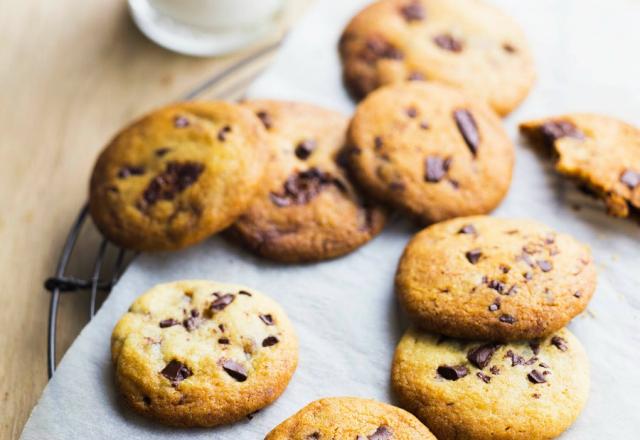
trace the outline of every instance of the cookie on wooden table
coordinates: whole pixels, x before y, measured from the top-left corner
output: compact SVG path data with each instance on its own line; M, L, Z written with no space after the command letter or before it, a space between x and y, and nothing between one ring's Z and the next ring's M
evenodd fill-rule
M329 440L333 439L356 440L430 440L435 438L425 426L413 415L399 408L372 400L352 397L336 397L320 399L311 403L283 422L274 429L266 436L265 440Z
M500 340L530 339L547 336L563 327L574 317L585 309L596 288L596 270L589 248L568 235L557 233L550 228L533 221L478 216L456 219L432 225L414 236L407 246L400 261L396 276L396 290L400 301L418 327L449 336L473 339Z
M349 129L350 153L348 157L354 175L358 182L374 196L417 217L425 223L434 222L459 216L488 213L498 205L510 187L514 158L513 145L496 114L483 103L447 86L430 83L403 83L382 88L369 95L357 108Z
M274 402L285 389L297 366L298 342L291 323L279 305L261 293L245 287L206 281L178 281L157 286L138 298L116 326L112 334L111 347L117 385L126 402L137 412L167 425L187 427L196 426L213 426L234 422Z
M585 186L605 202L609 214L619 217L627 217L632 209L640 210L640 129L612 117L593 114L570 114L523 122L520 126L521 132L535 142L548 149L552 149L557 156L556 167L557 171L576 180Z
M90 211L95 224L108 239L121 246L143 251L174 250L193 244L229 226L248 206L263 177L266 155L264 127L250 111L234 104L223 102L190 102L177 104L154 111L121 131L102 152L94 168L90 188Z
M257 100L244 103L245 107L250 109L262 119L268 132L267 142L272 156L269 161L262 189L249 208L234 225L234 231L250 249L261 255L275 260L291 262L312 261L327 259L345 254L364 244L380 232L385 222L385 215L382 209L369 204L352 184L340 162L344 148L348 119L341 114L309 104L277 101Z
M345 29L339 44L346 84L356 96L361 97L384 85L408 80L440 82L458 88L485 101L499 114L505 115L519 105L531 88L536 78L533 58L522 30L512 19L488 3L480 0L384 0L375 2L356 15Z
M402 338L396 350L392 370L392 385L403 407L416 414L440 440L487 440L491 439L514 440L544 440L557 437L575 421L587 401L590 384L588 359L579 341L567 329L562 329L543 339L502 344L487 342L472 342L445 338L411 329Z

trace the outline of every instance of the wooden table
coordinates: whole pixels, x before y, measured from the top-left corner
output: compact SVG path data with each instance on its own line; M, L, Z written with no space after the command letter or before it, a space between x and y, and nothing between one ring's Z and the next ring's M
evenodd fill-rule
M0 439L13 439L18 437L31 410L46 383L46 337L49 296L42 287L44 279L52 273L70 226L87 196L87 184L93 161L109 137L130 119L154 107L176 99L243 56L239 54L215 59L200 59L177 55L158 47L142 36L129 19L125 1L62 1L33 0L21 2L0 2L0 83L2 87L2 104L0 108L0 202L0 268L1 272L0 343ZM87 320L88 299L71 294L62 297L59 319L58 356L62 355ZM72 271L86 274L94 257L98 238L94 237L78 249L81 258L72 263ZM297 16L311 0L296 0L287 21Z

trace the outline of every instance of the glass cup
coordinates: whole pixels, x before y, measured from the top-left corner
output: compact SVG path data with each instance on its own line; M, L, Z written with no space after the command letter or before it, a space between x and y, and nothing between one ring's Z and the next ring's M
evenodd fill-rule
M166 48L180 53L197 56L209 56L218 55L234 51L251 44L266 36L278 27L285 6L286 0L128 0L130 12L136 24L145 35L158 44Z

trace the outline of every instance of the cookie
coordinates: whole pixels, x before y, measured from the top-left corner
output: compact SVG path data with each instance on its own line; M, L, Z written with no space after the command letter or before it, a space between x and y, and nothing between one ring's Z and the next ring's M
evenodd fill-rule
M348 119L338 113L308 104L276 101L248 101L244 105L259 116L265 123L268 133L267 143L271 154L262 188L247 210L234 225L233 232L252 250L258 254L271 259L288 262L304 262L322 260L346 254L367 242L381 231L386 220L383 210L369 204L350 182L346 172L339 162L343 155Z
M99 156L91 177L89 206L94 223L108 239L121 246L142 251L175 250L196 243L230 225L247 208L263 177L266 154L264 127L251 112L234 104L223 102L191 102L177 104L157 110L128 126L117 135Z
M308 405L279 425L266 436L265 440L330 440L334 439L365 440L427 440L435 438L425 426L411 414L399 408L372 400L352 397L335 397L317 400Z
M348 158L355 177L372 195L419 218L423 223L435 222L459 216L487 213L496 207L506 194L510 185L514 160L514 148L498 117L486 105L447 86L429 83L403 83L382 88L369 95L357 108L348 133L351 150Z
M607 116L592 114L570 114L525 122L520 125L521 132L535 143L554 152L557 157L556 168L559 173L571 177L585 186L598 197L604 200L609 214L618 217L627 217L632 209L640 210L640 129L624 122Z
M499 340L531 339L546 336L562 328L574 317L585 309L596 288L596 270L589 248L568 235L557 233L550 228L533 221L477 216L451 220L431 226L414 236L407 246L400 261L396 276L396 289L399 300L415 323L424 329L449 336L472 339Z
M111 349L117 385L125 400L136 412L168 425L185 427L200 426L213 426L234 422L270 404L282 394L296 369L298 356L298 342L291 323L279 305L261 293L245 287L206 281L179 281L156 286L136 300L114 329L111 341Z
M522 102L534 83L536 75L533 58L522 30L512 19L482 0L383 0L372 3L353 18L344 31L339 43L339 49L343 63L345 83L356 97L362 97L378 87L388 84L406 81L430 81L442 83L458 88L485 101L499 114L506 115Z
M557 437L575 421L587 401L590 383L588 359L579 341L567 329L562 329L543 339L502 344L449 339L411 329L402 338L396 350L392 368L392 385L403 407L416 414L440 440L496 440L545 440Z

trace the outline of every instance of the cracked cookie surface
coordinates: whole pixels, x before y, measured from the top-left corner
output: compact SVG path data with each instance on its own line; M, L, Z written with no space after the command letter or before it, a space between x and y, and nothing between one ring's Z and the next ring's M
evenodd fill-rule
M265 133L260 121L248 110L227 102L185 102L156 110L122 130L110 143L98 158L91 178L89 207L95 224L105 236L118 245L142 251L176 250L198 242L230 225L247 207L263 176L266 151L264 144Z
M334 397L317 400L309 404L276 427L266 436L265 440L331 440L335 439L356 440L430 440L435 438L425 426L413 415L399 408L373 400L351 397Z
M558 116L524 122L520 124L520 131L535 143L553 151L557 157L555 167L559 173L568 176L585 185L598 197L604 201L610 215L618 217L627 217L632 209L640 210L640 129L617 119L602 115L578 113Z
M443 85L422 83L406 83L384 87L370 94L357 108L349 129L348 140L350 148L348 158L355 178L372 196L410 213L426 224L460 216L487 213L496 207L506 194L510 185L514 160L514 147L496 114L483 103L465 96L458 91Z
M297 366L298 352L297 338L288 317L277 303L257 291L242 286L222 284L208 281L180 281L156 286L136 300L117 324L112 334L111 347L117 385L125 400L135 411L162 423L174 426L214 426L239 420L275 401L285 389Z
M344 147L348 119L341 114L309 104L279 101L257 100L242 103L263 121L267 132L267 143L271 154L262 188L247 210L234 225L233 230L249 248L258 254L271 259L288 262L315 261L339 256L350 252L368 241L380 232L385 222L385 215L382 209L369 204L352 184L340 162Z
M539 440L555 438L568 428L576 419L587 401L590 383L588 358L578 339L566 329L562 329L545 338L504 344L466 341L442 337L411 328L405 333L396 350L392 368L392 385L403 406L418 416L440 440L494 439L511 440Z
M500 340L530 339L545 336L563 327L574 317L585 309L596 288L596 272L590 249L568 235L555 232L550 228L533 221L477 216L451 220L430 226L413 237L407 246L400 261L396 276L396 289L399 300L418 327L449 336L473 339Z
M346 85L359 98L381 86L408 80L440 82L460 89L485 101L499 114L505 115L515 108L527 95L535 80L535 69L532 55L522 30L512 19L488 3L478 0L384 0L375 2L356 15L345 29L339 44Z

